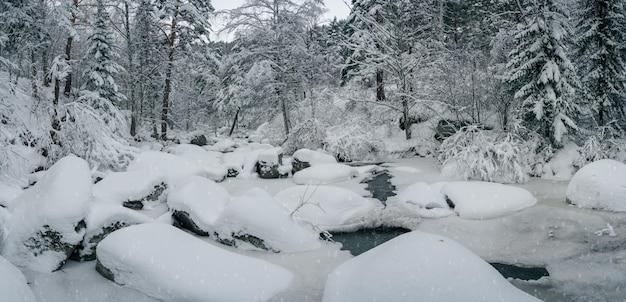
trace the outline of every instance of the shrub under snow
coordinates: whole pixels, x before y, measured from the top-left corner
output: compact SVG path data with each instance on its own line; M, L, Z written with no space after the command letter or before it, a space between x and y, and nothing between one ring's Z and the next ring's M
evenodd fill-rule
M582 168L574 175L567 188L566 197L569 202L579 207L612 211L618 211L622 212L626 211L626 164L613 160L607 159L603 159L587 165Z

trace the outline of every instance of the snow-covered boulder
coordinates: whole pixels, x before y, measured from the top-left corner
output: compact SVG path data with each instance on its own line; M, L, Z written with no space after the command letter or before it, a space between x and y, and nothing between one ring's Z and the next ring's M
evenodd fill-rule
M292 213L295 218L305 221L323 230L328 231L342 230L354 226L361 226L369 222L367 219L373 217L372 213L381 207L382 205L361 196L349 190L343 188L330 186L306 186L302 185L285 189L276 194L275 198L287 208Z
M213 151L208 151L201 147L190 144L179 144L168 149L169 153L179 156L195 164L204 168L206 173L205 176L210 179L216 181L221 181L225 179L228 171L221 163L221 153Z
M567 188L566 194L567 202L582 208L586 208L613 211L626 212L626 164L610 159L604 159L589 164L581 168L574 176L571 180Z
M178 184L172 190L168 196L168 208L173 211L172 216L177 224L197 234L206 236L212 234L215 222L230 199L230 195L227 190L220 185L211 180L197 176L191 176Z
M468 219L488 219L508 215L526 208L533 206L537 200L528 190L513 186L487 182L449 182L442 186L442 192L453 206L455 212L457 212L461 218Z
M316 164L333 163L337 163L336 159L332 156L321 152L308 149L300 149L295 152L292 157L292 174Z
M215 234L219 242L245 249L259 249L277 252L296 252L312 250L319 248L320 244L317 233L298 224L292 217L290 212L265 191L255 188L232 200L225 207L222 213L215 222Z
M256 171L260 178L267 179L273 179L286 176L280 171L280 166L282 165L283 149L279 147L275 147L277 148L265 149L258 153Z
M317 185L330 184L349 180L358 176L359 174L358 169L343 164L331 163L327 163L323 164L317 164L293 174L293 180L296 184L305 185Z
M72 255L72 259L80 261L91 261L96 259L96 248L99 242L116 230L132 225L151 222L152 219L142 214L119 205L98 201L94 201L90 206L88 214L86 218L86 229L84 237L79 246Z
M444 196L438 188L434 188L423 182L419 182L411 185L398 192L397 197L399 201L410 206L413 209L422 217L427 218L438 218L448 216L454 213L450 208L446 201Z
M22 193L22 189L15 185L3 182L0 182L0 207L2 207L11 208L13 204L13 202L12 202L16 197Z
M159 223L148 223L120 229L101 241L97 248L97 258L96 269L105 277L123 286L135 289L157 299L165 301L265 301L288 288L293 278L292 274L283 268L265 261L233 253L205 242L172 226Z
M85 231L85 220L92 194L91 172L86 161L74 156L69 156L60 160L51 167L39 182L16 198L14 210L8 223L8 233L4 240L2 255L16 265L40 272L50 272L60 268L83 238Z
M2 301L13 302L37 302L37 301L32 291L28 285L25 277L22 272L7 260L0 255L0 292L2 297Z
M133 170L125 172L118 172L110 173L100 181L93 186L93 196L100 200L117 204L134 209L140 209L149 204L162 201L164 194L163 194L167 187L165 176L161 173L144 170Z
M190 144L192 144L198 146L204 146L208 144L208 141L205 135L204 134L201 134L197 135L192 138L191 137Z
M140 173L151 174L161 174L165 176L166 184L171 187L177 182L190 176L195 175L207 177L210 175L205 168L191 161L179 156L167 153L155 151L144 151L137 156L128 166L127 171L143 171Z
M240 146L234 141L230 139L221 139L216 142L212 145L208 146L204 146L205 149L211 151L215 151L224 153L225 152L232 152L237 148Z
M445 237L422 232L414 231L395 238L340 265L328 276L322 302L379 301L392 301L396 302L421 300L434 302L464 301L539 302L539 300L513 286L490 265L466 248L452 240Z

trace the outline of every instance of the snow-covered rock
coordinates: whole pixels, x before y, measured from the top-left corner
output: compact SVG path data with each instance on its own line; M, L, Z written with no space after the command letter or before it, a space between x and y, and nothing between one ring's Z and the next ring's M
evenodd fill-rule
M132 226L116 231L99 243L97 250L97 270L104 276L123 286L135 289L155 298L166 301L265 301L288 288L293 277L291 273L283 268L265 261L233 253L212 245L190 235L174 227L158 223L150 223Z
M179 181L193 175L208 177L209 175L205 168L191 161L179 156L167 153L155 151L144 151L137 156L128 166L127 171L141 171L146 174L158 173L164 175L168 186L172 186Z
M445 199L444 196L438 188L434 188L423 182L418 182L406 187L397 194L399 201L410 206L422 217L427 218L438 218L448 216L454 213L450 208Z
M42 272L50 272L60 268L83 238L85 231L85 217L87 213L92 194L91 172L86 161L74 156L69 156L60 160L50 168L39 182L16 198L15 202L16 206L8 223L8 233L4 240L1 254L15 265Z
M533 206L537 200L528 190L513 186L487 182L448 182L442 188L442 192L446 197L454 206L454 211L458 213L461 218L468 219L488 219L508 215L526 208Z
M293 177L293 181L297 184L304 185L306 184L311 185L317 185L330 184L345 181L356 177L360 174L357 169L344 164L330 163L325 163L323 164L318 164L297 172Z
M179 144L168 149L169 153L179 156L204 168L206 172L206 177L215 181L222 181L226 176L228 171L221 163L221 153L217 153L213 151L208 151L203 148L196 145L188 144Z
M614 160L604 159L589 164L581 168L574 176L571 180L567 188L566 197L568 202L579 207L584 208L624 212L626 211L626 164Z
M219 140L214 144L210 146L204 146L204 149L211 151L224 152L231 152L235 150L238 146L238 145L235 141L228 139L223 139Z
M309 167L313 165L328 163L337 163L336 159L332 156L321 152L308 149L300 149L295 152L292 157L293 159L292 164L293 168L292 170L292 174Z
M197 176L191 176L178 184L172 190L168 196L168 206L173 212L172 216L178 224L185 228L190 230L199 235L211 235L215 222L230 199L230 195L227 190L220 185L211 180Z
M328 276L322 302L377 301L417 301L421 300L433 302L466 301L538 302L541 301L516 288L511 284L486 262L461 245L446 237L415 231L395 238L342 264Z
M344 188L329 186L306 186L302 185L293 187L283 190L276 194L275 198L287 208L292 213L294 217L307 222L323 230L329 231L340 230L353 225L362 225L368 222L368 218L372 217L372 212L380 208L381 204L370 200Z
M279 168L282 165L283 149L279 147L275 147L277 148L265 149L258 153L257 160L257 166L256 171L259 175L260 178L267 179L278 178L283 176Z
M84 237L80 245L74 252L72 259L83 261L90 261L96 259L96 248L99 242L111 233L119 229L132 225L151 222L152 219L142 214L119 205L99 201L95 201L90 204L89 212L86 218L86 229Z
M225 207L215 223L215 231L218 241L244 249L260 249L278 252L297 252L318 249L320 245L317 233L298 224L292 217L290 212L265 191L255 188L232 200Z
M162 200L163 193L167 187L165 175L158 172L154 172L145 170L132 170L125 172L115 172L109 174L93 186L93 195L98 199L136 209L140 209L149 204L158 202Z
M31 289L27 284L27 280L20 270L19 270L7 260L0 255L0 292L2 297L2 301L13 302L35 302L37 301Z
M22 193L22 189L15 185L3 182L0 182L0 206L7 207L5 208L10 208L13 206L13 202L12 202L16 197Z

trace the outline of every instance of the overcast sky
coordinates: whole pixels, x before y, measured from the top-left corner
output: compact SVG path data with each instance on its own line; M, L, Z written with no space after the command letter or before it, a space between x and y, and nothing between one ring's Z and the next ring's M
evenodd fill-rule
M346 4L352 2L348 0L328 0L324 0L326 6L328 10L324 16L322 21L329 21L336 17L339 19L345 18L349 15L350 9ZM212 0L211 3L216 10L232 9L239 6L243 4L244 0ZM214 20L213 24L213 29L217 31L221 28L222 21L218 20ZM222 36L218 37L213 34L212 39L225 39L226 35L222 33Z

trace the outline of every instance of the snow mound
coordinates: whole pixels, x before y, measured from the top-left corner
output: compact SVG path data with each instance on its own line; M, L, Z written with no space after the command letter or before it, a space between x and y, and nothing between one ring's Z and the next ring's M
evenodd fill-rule
M123 204L129 205L134 203L144 205L149 202L155 202L161 200L161 194L165 188L166 176L158 172L143 170L132 170L125 172L115 172L109 174L93 186L93 196L100 200L122 205Z
M508 215L526 208L533 206L537 200L528 190L508 185L486 182L449 182L443 186L442 191L446 198L454 204L454 211L458 213L461 218L468 219L488 219Z
M86 229L84 237L78 249L74 252L73 259L90 261L96 259L95 254L97 244L103 239L111 233L121 228L136 224L147 223L154 220L138 212L126 208L120 205L107 203L97 200L91 203L88 214L86 218Z
M167 153L155 151L144 151L137 156L129 165L127 171L141 171L146 174L158 173L164 175L167 181L167 185L170 186L181 180L193 175L208 177L209 175L205 168L191 161L179 156Z
M219 140L214 144L210 146L204 146L204 150L205 149L209 151L215 151L224 153L225 152L231 152L236 149L238 145L235 141L228 139L223 139Z
M8 208L12 208L13 204L13 202L12 202L16 197L22 193L22 189L15 185L3 182L0 182L0 206L2 206Z
M258 248L278 252L296 252L312 250L319 248L320 244L317 233L302 226L295 222L289 211L279 203L268 193L262 189L254 188L242 195L233 199L227 204L222 213L215 223L215 230L221 243L229 243L242 249L254 249Z
M411 185L400 191L397 195L397 199L401 202L406 204L417 211L421 217L430 218L438 218L448 216L454 213L450 208L440 190L429 185L423 182L419 182Z
M321 152L315 151L308 149L300 149L293 153L292 157L299 160L301 162L308 162L311 166L319 164L333 163L337 163L336 159L332 156Z
M97 248L97 270L104 276L123 286L135 289L155 298L167 301L266 301L273 296L287 289L293 277L291 273L283 268L265 261L233 253L207 243L172 226L158 223L149 223L127 227L114 232L100 242Z
M206 176L210 179L216 181L222 181L226 176L228 171L221 163L221 153L206 150L203 148L196 145L188 144L182 144L174 146L169 149L169 153L179 156L204 168L206 172Z
M283 190L276 194L275 198L287 208L296 218L314 225L322 230L328 231L339 230L348 225L359 224L365 223L370 214L381 206L380 204L365 198L349 190L342 188L330 186L303 186L293 187Z
M15 265L41 272L50 272L59 268L65 261L83 238L84 232L84 219L87 213L92 194L91 173L87 162L75 156L68 156L60 160L51 167L39 182L16 198L14 211L8 223L8 233L4 240L2 254Z
M2 301L19 302L35 302L37 301L33 293L27 284L27 280L20 270L19 270L7 260L0 255L0 293L2 293Z
M175 212L182 212L187 214L197 226L201 230L206 233L210 233L215 222L230 199L230 195L227 190L220 185L211 180L197 176L191 176L180 183L172 190L168 196L168 207Z
M536 302L541 301L516 288L511 284L486 262L461 245L448 238L423 232L414 231L395 238L342 264L328 277L322 302L377 301L415 301L420 299L432 302L465 301L477 301Z
M604 159L589 164L580 169L571 180L567 188L566 197L568 202L582 208L586 208L624 212L626 211L626 164L614 160Z
M293 181L297 184L304 185L317 185L330 184L345 181L356 177L360 174L357 169L343 164L331 163L327 163L325 164L318 164L297 172L293 177Z

